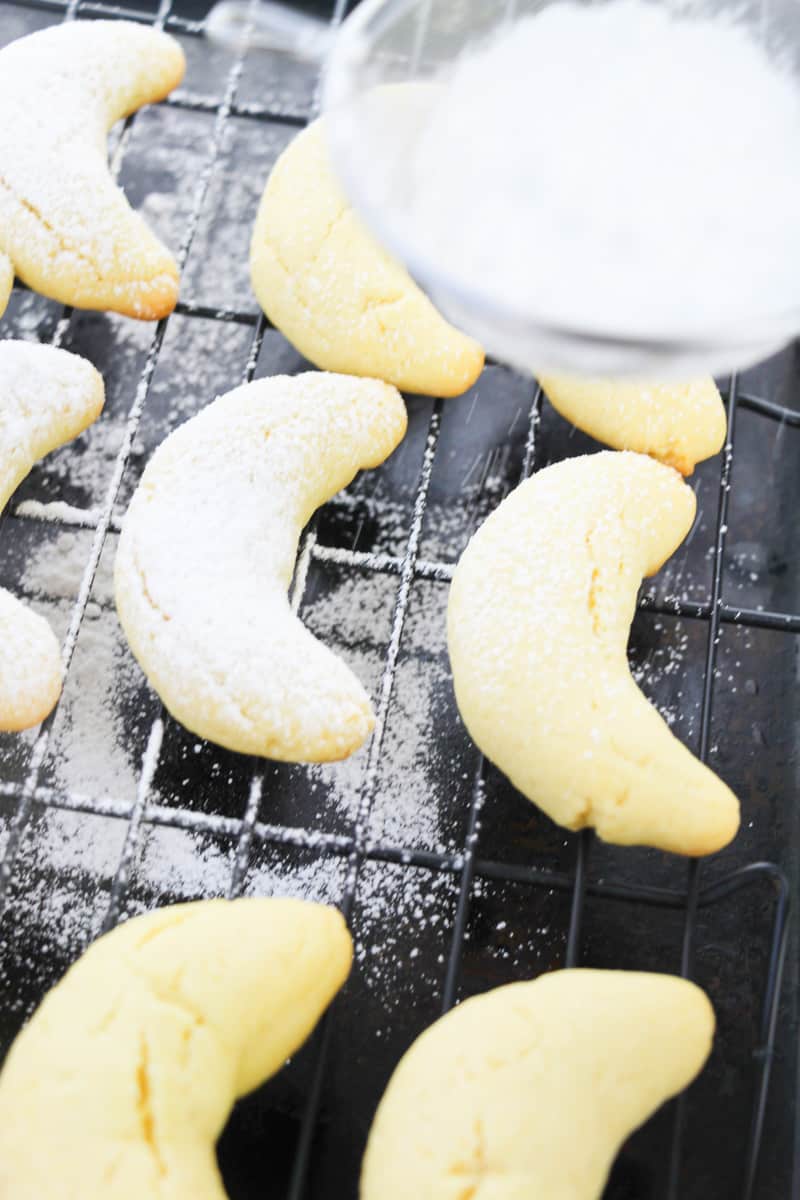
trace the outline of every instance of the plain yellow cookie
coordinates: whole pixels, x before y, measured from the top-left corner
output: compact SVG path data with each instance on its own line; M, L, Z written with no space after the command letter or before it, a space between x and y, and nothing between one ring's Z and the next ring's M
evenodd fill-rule
M697 463L717 454L724 444L727 428L725 409L715 382L709 377L682 384L659 384L558 375L539 376L542 387L554 408L574 425L597 440L616 449L637 451L649 455L687 475L692 473Z
M13 263L18 276L33 289L64 304L113 311L144 319L163 317L173 310L178 295L178 268L172 256L130 206L108 170L107 132L115 122L146 104L162 99L180 82L186 66L183 51L176 40L162 31L129 21L75 21L46 28L7 45L0 54L0 252Z
M360 1200L599 1200L614 1158L624 1139L670 1097L682 1090L699 1073L710 1051L715 1022L712 1007L703 992L691 982L665 975L577 969L554 972L531 982L513 983L465 1001L423 1033L399 1062L377 1111L363 1164Z
M0 1197L11 1200L225 1200L216 1160L215 1144L235 1100L271 1076L305 1040L349 972L353 947L344 921L336 909L289 899L210 900L163 909L129 922L94 943L47 997L14 1043L0 1075Z
M405 391L445 397L461 395L481 374L485 355L476 343L447 323L402 267L376 243L345 200L330 166L322 120L317 120L298 135L275 163L261 201L251 243L251 275L254 291L267 317L308 360L326 370L379 378Z
M739 825L739 805L729 788L679 741L633 681L627 659L627 644L642 577L654 574L689 532L695 513L695 494L674 470L646 456L627 452L605 452L563 461L536 474L507 497L472 538L456 569L449 598L448 639L458 709L474 741L523 793L561 825L574 830L593 825L604 840L620 844L643 844L693 856L718 851L734 837Z

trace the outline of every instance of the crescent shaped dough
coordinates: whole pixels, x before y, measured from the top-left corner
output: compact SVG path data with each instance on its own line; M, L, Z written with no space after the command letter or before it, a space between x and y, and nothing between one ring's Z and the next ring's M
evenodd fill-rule
M22 342L0 341L0 511L39 458L82 433L98 416L104 404L103 381L95 369L83 359L60 349ZM0 588L0 731L18 731L38 724L50 712L60 695L62 675L60 647L47 622L24 606L8 592Z
M13 265L8 257L0 251L0 317L5 312L14 282L14 270Z
M405 391L446 397L460 395L474 383L483 368L484 356L479 345L446 322L400 264L393 260L373 239L347 203L333 174L325 141L323 121L318 119L299 134L281 155L272 170L261 201L251 243L251 274L253 289L266 315L305 357L322 369L380 378Z
M401 1060L380 1103L369 1138L361 1179L361 1200L581 1200L599 1200L614 1158L624 1139L670 1097L682 1090L698 1074L709 1054L715 1024L712 1007L703 992L692 983L667 975L575 969L552 972L531 982L513 983L465 1001L424 1032Z
M307 631L291 610L287 596L301 530L316 509L349 483L359 469L378 466L400 442L406 430L406 410L397 390L378 381L313 373L260 380L229 392L167 438L148 465L126 516L115 567L116 602L120 620L134 654L169 711L192 732L236 751L289 761L325 761L344 757L361 745L375 723L369 699L350 669Z
M349 972L353 950L347 927L337 910L293 899L210 900L167 908L130 921L93 944L50 993L14 1043L0 1075L0 1195L17 1200L146 1200L225 1200L214 1148L234 1101L270 1077L305 1040Z
M689 531L695 512L695 495L675 471L644 456L626 452L604 452L561 462L536 474L504 500L467 545L456 570L449 599L448 638L457 702L472 738L522 792L560 824L574 830L592 824L603 839L618 844L643 844L692 856L714 852L731 841L739 825L738 802L726 785L682 745L632 681L625 652L641 579L656 572Z
M155 319L171 313L177 299L178 271L174 259L131 208L108 172L106 132L120 118L167 95L182 78L186 64L181 48L171 36L136 23L120 21L78 21L45 29L10 44L0 52L0 109L4 114L0 132L0 251L4 251L25 283L50 298L79 307L105 309L144 319Z
M676 469L685 476L692 474L697 463L718 453L724 443L727 430L725 409L714 379L709 377L682 384L661 384L552 375L538 379L553 407L571 423L597 440L615 448L645 453Z

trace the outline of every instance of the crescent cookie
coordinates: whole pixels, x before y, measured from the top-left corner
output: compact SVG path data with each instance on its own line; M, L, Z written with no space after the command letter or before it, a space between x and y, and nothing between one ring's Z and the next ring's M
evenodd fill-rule
M466 1000L423 1033L400 1060L377 1110L363 1163L360 1200L464 1200L485 1195L493 1200L599 1200L615 1156L624 1140L664 1102L687 1086L702 1068L710 1051L715 1024L713 1010L704 993L693 983L666 975L601 970L575 969L552 972L531 982L513 983Z
M0 1195L17 1200L135 1200L156 1196L164 1200L225 1200L214 1149L234 1101L273 1075L306 1039L350 971L353 945L343 919L337 910L295 899L212 900L166 908L130 921L95 942L48 995L14 1043L0 1075Z
M98 416L104 404L103 381L95 369L82 358L59 349L25 342L0 341L0 511L39 458L82 433ZM48 624L4 590L0 589L0 731L17 731L38 724L50 712L60 695L62 674L60 647Z
M78 21L51 27L11 43L0 52L0 107L4 114L0 132L0 248L25 284L51 298L78 307L109 310L144 319L161 318L173 310L178 293L178 269L172 256L131 209L108 171L106 133L117 120L169 93L182 78L186 66L181 48L170 35L127 21Z
M293 573L300 532L315 510L351 481L359 469L379 466L401 441L406 429L406 410L397 390L378 381L311 373L260 380L227 393L167 438L149 463L126 517L116 559L115 584L118 614L130 646L170 713L194 733L234 750L289 761L323 761L346 757L363 743L374 723L370 700L348 667L308 632L290 608L287 591Z
M14 269L10 259L0 251L0 317L5 312L12 289L14 278Z
M715 382L709 377L682 384L659 384L553 375L538 378L542 387L554 408L571 423L597 440L615 448L646 453L686 475L691 475L697 463L718 453L724 444L727 428L725 409Z
M675 471L641 455L628 452L606 452L563 461L538 473L511 493L485 522L465 549L454 576L448 607L448 639L457 703L472 738L522 792L561 825L574 830L592 824L603 839L618 844L643 844L693 856L718 851L734 837L739 823L739 805L728 787L681 744L632 680L625 652L641 579L656 572L689 531L695 514L695 495Z
M305 357L322 369L380 378L405 391L441 396L459 396L475 382L483 367L484 355L478 344L446 323L406 272L373 239L344 199L330 164L322 120L316 120L293 140L274 165L261 201L251 243L251 274L253 289L267 317Z
M62 662L59 644L48 623L4 589L0 588L0 732L16 732L38 725L52 710L60 697L62 684Z

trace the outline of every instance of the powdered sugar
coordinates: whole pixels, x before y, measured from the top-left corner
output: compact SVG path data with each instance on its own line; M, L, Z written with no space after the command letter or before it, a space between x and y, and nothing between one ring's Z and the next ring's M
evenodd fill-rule
M0 513L16 487L41 455L76 436L98 415L105 395L100 377L86 361L64 351L23 342L7 341L0 343ZM10 593L0 590L0 727L17 731L38 724L52 709L61 691L61 665L58 642L46 621L26 609Z
M42 521L57 523L61 526L74 526L79 528L90 529L95 528L100 518L100 509L86 509L78 508L63 501L44 502L36 500L24 500L16 507L16 515Z
M682 687L690 652L690 639L684 622L658 619L653 622L654 643L645 656L629 660L632 678L645 692L660 696L659 712L682 740L690 743L693 732L692 723L693 712ZM664 695L667 690L669 697L665 703Z
M102 381L88 362L64 351L19 341L0 342L0 510L36 461L55 447L77 436L98 416L104 400Z
M43 719L55 704L61 689L61 665L58 642L46 621L24 605L7 591L0 589L0 729L15 730L30 728Z
M785 315L800 308L800 286L795 266L799 256L800 160L786 150L800 141L800 92L793 77L748 34L745 26L719 17L681 17L667 5L628 0L590 6L564 0L501 30L493 41L457 62L440 93L410 160L398 165L409 200L408 229L420 255L502 308L575 328L622 335L705 336L740 330L743 342L756 336L747 321L768 314L784 321L778 336L788 336ZM730 186L737 161L747 165Z
M177 268L171 256L132 211L111 178L104 159L106 129L126 113L165 94L182 77L184 62L179 46L165 33L128 22L65 23L20 40L1 51L0 80L5 118L0 135L0 244L26 282L62 301L115 310L150 319L171 312L177 295Z

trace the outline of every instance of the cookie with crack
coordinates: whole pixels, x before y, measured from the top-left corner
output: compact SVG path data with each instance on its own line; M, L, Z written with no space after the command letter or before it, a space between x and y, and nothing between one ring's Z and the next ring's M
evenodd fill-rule
M379 378L405 391L445 397L461 395L478 379L485 358L479 345L446 322L400 264L390 257L375 241L348 204L333 173L325 140L324 121L320 118L301 132L281 155L271 172L261 201L251 243L250 262L253 289L267 317L305 357L321 369Z
M679 741L633 681L627 659L627 644L642 577L654 574L689 532L695 515L695 495L673 469L633 452L605 452L567 460L542 470L510 493L468 543L455 572L448 605L448 642L458 708L474 741L523 793L559 824L574 830L593 825L604 840L619 844L642 844L688 855L712 854L730 842L739 826L739 804L730 789Z
M131 208L108 171L106 135L113 123L144 105L165 97L183 77L185 62L179 43L161 31L126 21L75 21L31 34L0 50L0 102L4 116L0 133L0 249L25 283L45 296L76 307L108 310L143 319L156 319L171 312L178 297L178 268L172 256Z
M727 428L725 409L716 384L711 376L686 383L649 383L626 380L608 380L576 376L544 375L538 380L554 408L571 423L597 440L617 449L631 450L650 455L686 476L692 474L697 463L717 454L724 444Z
M479 1200L600 1200L615 1155L626 1138L666 1100L685 1088L700 1071L710 1052L715 1024L713 1009L704 993L693 983L669 975L571 968L546 974L533 981L513 983L468 999L424 1031L402 1058L379 1105L370 1133L362 1171L360 1200Z
M186 1200L226 1200L214 1148L235 1100L273 1075L304 1042L348 974L352 958L352 942L341 914L331 907L292 899L206 900L162 909L129 921L93 944L48 995L15 1041L0 1074L0 1196L24 1200L70 1200L78 1196L107 1200Z
M0 511L39 458L79 435L97 418L105 402L102 378L90 364L78 356L59 349L24 342L0 341ZM0 731L17 731L38 724L53 708L61 692L61 658L59 645L47 622L31 611L8 592L0 589Z
M290 607L287 591L294 569L300 531L318 507L347 485L360 469L378 466L396 448L406 430L406 410L397 390L378 381L318 373L258 380L224 395L168 437L148 464L125 519L115 566L115 591L118 615L134 654L171 714L194 733L233 750L288 761L325 761L345 757L362 744L375 723L369 698L348 667L308 631Z

